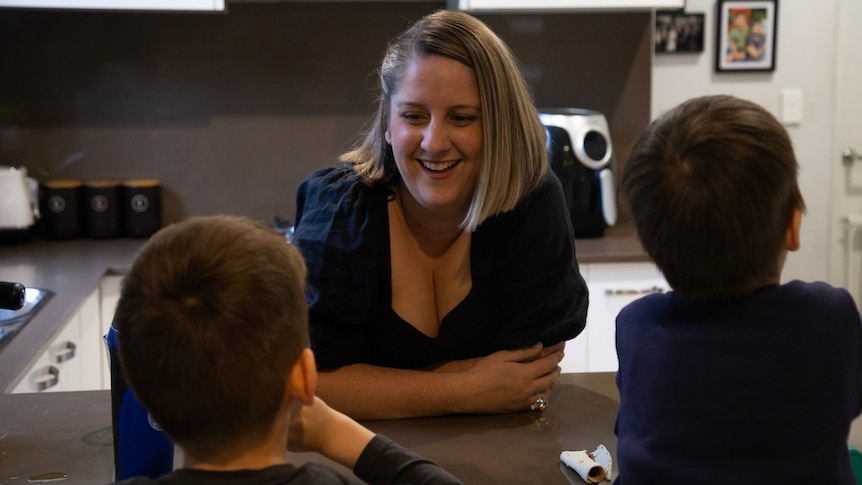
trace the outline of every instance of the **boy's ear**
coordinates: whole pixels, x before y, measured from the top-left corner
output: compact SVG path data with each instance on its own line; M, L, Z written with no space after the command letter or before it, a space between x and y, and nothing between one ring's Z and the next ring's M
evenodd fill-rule
M291 369L288 378L287 389L290 395L307 405L311 405L314 399L316 390L317 374L316 365L313 353L310 348L305 348Z
M797 251L800 247L800 237L802 213L801 209L797 207L794 210L787 230L785 243L787 251Z

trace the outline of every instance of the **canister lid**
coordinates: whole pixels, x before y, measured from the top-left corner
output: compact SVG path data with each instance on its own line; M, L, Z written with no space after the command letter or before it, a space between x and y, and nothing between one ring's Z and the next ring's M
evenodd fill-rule
M95 187L102 188L111 187L115 187L120 185L119 181L111 179L94 179L92 180L87 180L84 184L89 187Z
M124 181L123 185L127 187L139 187L137 188L146 187L155 187L160 185L160 181L156 179L150 179L142 178L140 179L132 179Z
M72 179L51 179L53 180L48 180L42 183L43 186L50 188L77 188L82 185L81 181Z

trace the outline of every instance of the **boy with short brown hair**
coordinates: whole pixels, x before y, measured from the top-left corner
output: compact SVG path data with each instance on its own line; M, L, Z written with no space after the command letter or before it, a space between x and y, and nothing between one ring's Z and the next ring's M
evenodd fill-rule
M373 483L461 483L441 468L361 426L315 397L317 370L309 344L307 309L304 296L305 265L299 252L276 231L251 220L233 216L212 216L189 219L161 230L146 243L125 278L114 321L117 328L121 362L128 383L152 417L183 451L184 468L154 480L140 476L121 483L133 485L144 484L266 483L275 484L361 483L354 477L345 477L326 465L311 463L298 467L287 463L286 446L294 450L316 451L353 470L358 477Z
M781 124L760 105L729 96L706 96L687 101L654 121L636 141L621 180L621 193L630 208L641 242L674 291L642 297L623 309L617 319L618 384L621 403L616 425L619 475L616 484L744 484L817 482L854 485L847 445L850 426L862 407L862 320L850 293L823 283L779 282L786 253L798 249L803 200L797 184L797 164L790 138Z

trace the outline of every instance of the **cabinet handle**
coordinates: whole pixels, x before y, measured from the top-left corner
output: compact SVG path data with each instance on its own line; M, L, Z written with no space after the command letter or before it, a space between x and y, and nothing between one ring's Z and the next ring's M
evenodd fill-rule
M645 295L655 293L663 293L667 290L658 286L654 286L650 288L634 289L614 289L610 288L605 290L605 295L614 296L630 296Z
M74 358L76 351L76 345L72 342L66 341L51 348L50 355L51 353L51 360L55 363L60 364Z
M845 147L842 152L842 158L844 163L848 165L858 161L862 161L862 154L850 147Z
M31 387L39 391L44 391L58 384L59 380L59 369L53 366L46 366L48 367L41 368L30 374Z

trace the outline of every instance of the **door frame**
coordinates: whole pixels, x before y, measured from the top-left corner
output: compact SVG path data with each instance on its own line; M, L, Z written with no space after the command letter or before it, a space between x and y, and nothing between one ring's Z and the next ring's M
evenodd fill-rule
M862 79L862 56L858 56L858 46L862 44L862 31L857 27L862 18L862 3L857 0L839 0L835 76L835 109L833 167L832 241L830 255L830 281L833 285L847 288L853 295L859 305L862 301L862 160L849 165L843 161L843 150L849 146L862 151L862 95L857 88Z

